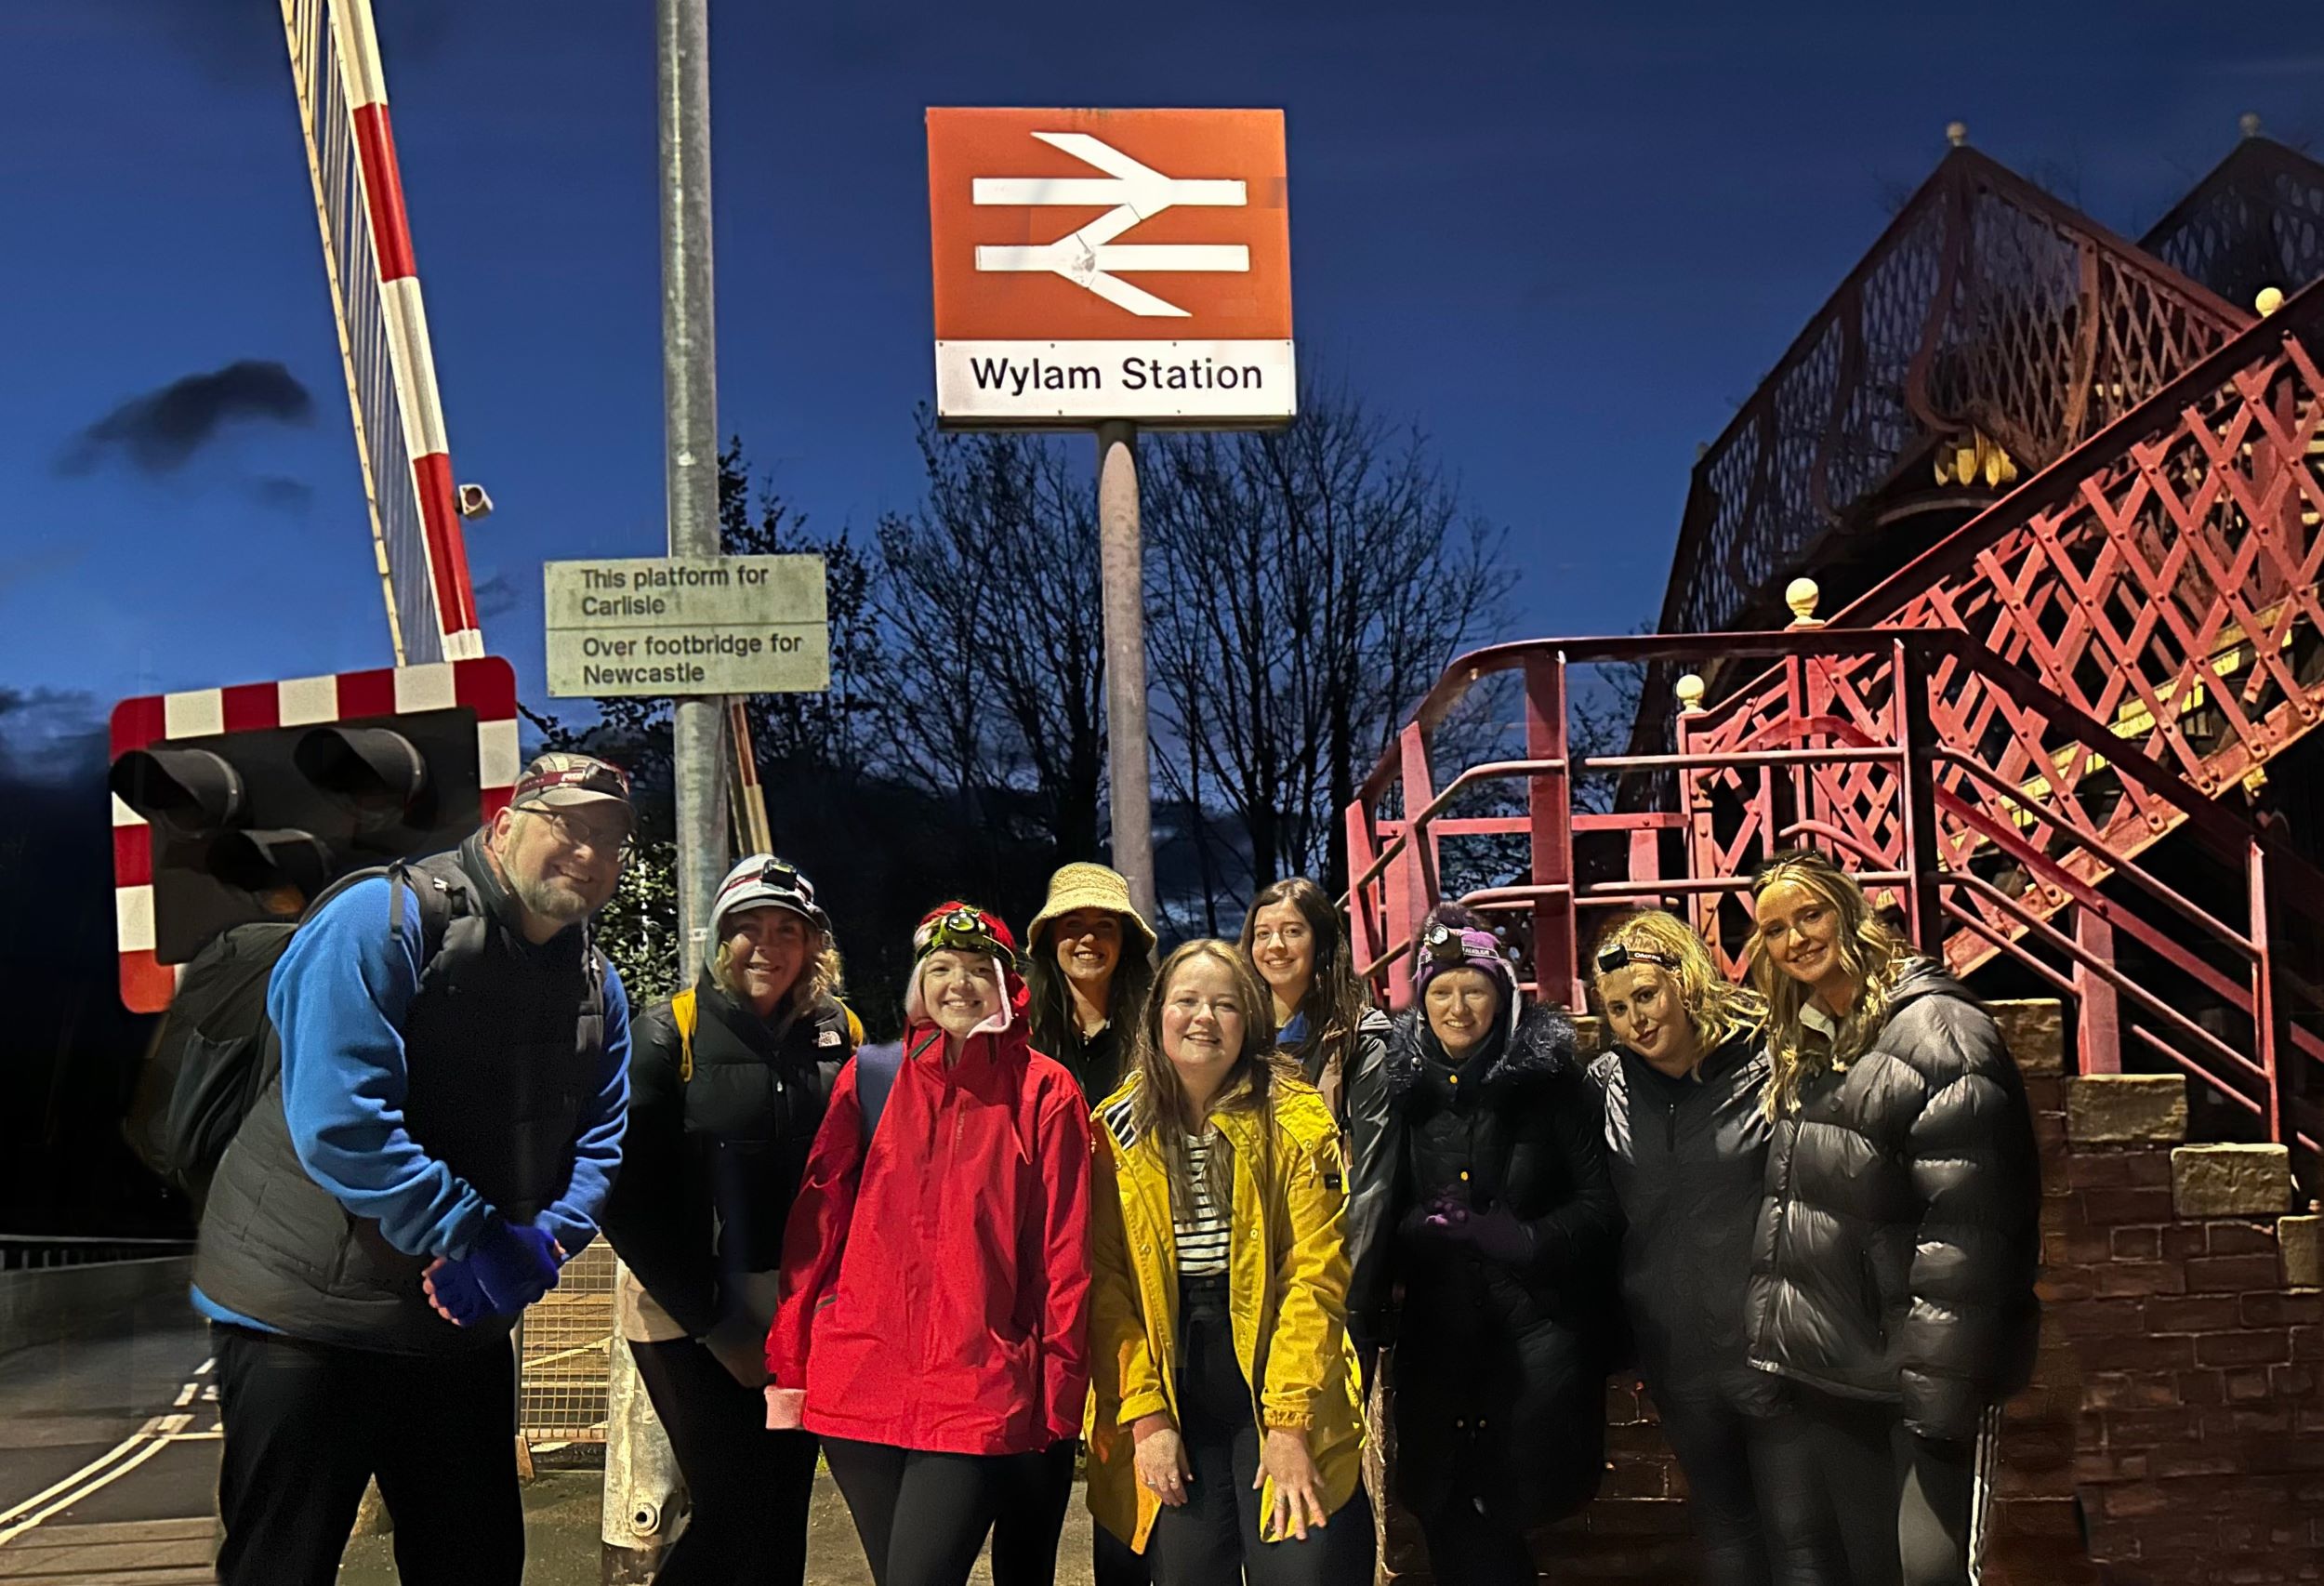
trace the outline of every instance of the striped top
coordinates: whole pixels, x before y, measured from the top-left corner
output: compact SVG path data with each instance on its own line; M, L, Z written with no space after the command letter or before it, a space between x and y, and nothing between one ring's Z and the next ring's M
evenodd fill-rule
M1200 1277L1223 1275L1229 1269L1230 1221L1226 1209L1216 1204L1209 1191L1207 1169L1208 1153L1218 1138L1209 1132L1201 1136L1188 1135L1185 1140L1189 1174L1192 1183L1192 1209L1172 1208L1180 1275Z

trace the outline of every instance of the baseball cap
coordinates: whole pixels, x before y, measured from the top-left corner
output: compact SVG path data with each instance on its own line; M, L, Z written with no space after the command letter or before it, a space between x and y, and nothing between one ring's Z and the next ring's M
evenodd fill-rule
M539 755L526 769L514 788L508 807L518 811L563 809L601 802L617 806L625 818L635 824L630 800L630 779L626 772L611 762L577 752L553 751Z

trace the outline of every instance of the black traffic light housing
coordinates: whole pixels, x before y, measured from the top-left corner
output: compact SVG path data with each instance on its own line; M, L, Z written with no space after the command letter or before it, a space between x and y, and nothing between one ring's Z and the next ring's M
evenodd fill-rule
M331 881L351 871L453 848L482 822L477 711L463 705L445 708L303 726L275 727L157 742L118 755L110 770L110 789L151 826L153 956L161 966L187 962L218 932L242 922L295 916Z

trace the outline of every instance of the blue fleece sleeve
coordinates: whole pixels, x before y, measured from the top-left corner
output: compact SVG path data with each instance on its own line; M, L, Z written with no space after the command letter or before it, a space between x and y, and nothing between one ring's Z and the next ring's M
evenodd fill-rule
M403 1126L407 1071L402 1024L419 981L423 947L418 903L406 888L403 893L403 931L390 930L389 879L363 880L332 901L296 933L271 976L267 1009L281 1039L284 1113L299 1160L310 1176L356 1216L376 1220L384 1238L396 1249L414 1256L465 1258L493 1210L473 1187L424 1150Z
M535 1219L536 1224L553 1236L570 1260L598 1236L598 1222L621 1158L621 1143L627 1117L631 1036L628 1002L617 971L608 960L604 991L604 1049L599 1090L581 1117L571 1176L562 1196Z

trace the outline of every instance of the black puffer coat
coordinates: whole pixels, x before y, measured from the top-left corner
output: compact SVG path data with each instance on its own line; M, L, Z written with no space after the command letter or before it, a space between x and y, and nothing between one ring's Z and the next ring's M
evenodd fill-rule
M1361 1347L1394 1342L1396 1497L1421 1516L1472 1502L1520 1527L1546 1522L1576 1510L1595 1495L1603 1467L1606 1324L1617 1305L1613 1263L1618 1216L1605 1158L1601 1100L1575 1062L1573 1026L1560 1013L1528 1008L1512 1036L1498 1037L1454 1068L1418 1011L1401 1016L1381 1056L1356 1074L1350 1095L1353 1150L1351 1330ZM1505 1207L1531 1231L1532 1258L1506 1266L1465 1244L1400 1237L1408 1213L1443 1196L1464 1197L1477 1213Z
M698 986L692 1077L682 1077L682 1045L670 1001L656 1003L637 1024L632 1049L630 1107L622 1165L602 1222L610 1240L653 1300L695 1336L705 1335L740 1302L739 1277L779 1268L786 1223L838 1069L852 1052L857 1035L847 1009L828 997L817 999L780 1030L704 976Z
M1974 1435L1981 1409L2026 1382L2038 1334L2039 1163L2022 1080L1994 1022L1965 988L1930 961L1915 959L1897 985L1887 1022L1868 1051L1847 1067L1806 1079L1796 1111L1776 1119L1754 1250L1748 1317L1753 1364L1832 1394L1897 1404L1906 1425L1927 1438L1965 1441Z
M1671 1079L1633 1052L1619 1049L1598 1059L1589 1072L1605 1092L1606 1149L1624 1223L1619 1263L1623 1302L1640 1371L1657 1403L1668 1408L1678 1401L1746 1409L1768 1408L1773 1381L1748 1363L1744 1329L1752 1247L1771 1130L1763 1102L1768 1065L1757 1031L1731 1039L1705 1057L1690 1077Z

